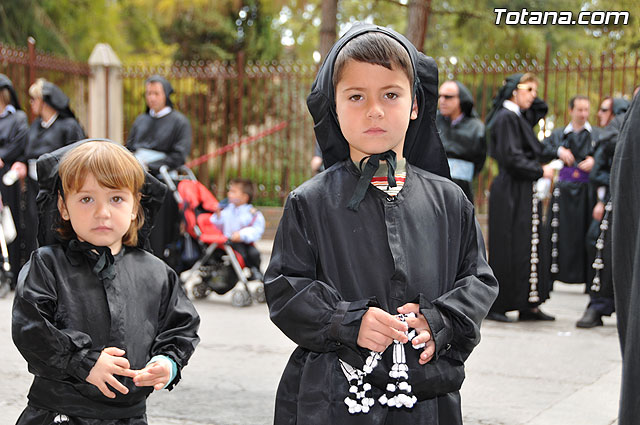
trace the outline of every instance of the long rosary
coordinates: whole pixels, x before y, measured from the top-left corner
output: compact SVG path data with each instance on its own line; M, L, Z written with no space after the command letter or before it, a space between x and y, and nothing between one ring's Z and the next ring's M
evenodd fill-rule
M393 351L393 364L389 374L390 379L385 388L385 392L378 398L378 402L382 405L399 408L403 407L412 408L417 401L417 397L413 395L411 386L408 381L408 369L404 344L395 339L391 347ZM350 414L368 413L376 401L367 394L372 388L370 383L364 380L373 371L382 357L382 352L370 351L362 370L358 369L339 359L342 370L350 385L349 394L344 400ZM412 341L417 335L416 329L409 329L404 333L408 338L408 342ZM406 322L406 318L417 317L414 313L396 315L402 322ZM426 345L424 343L413 346L414 349L421 349Z

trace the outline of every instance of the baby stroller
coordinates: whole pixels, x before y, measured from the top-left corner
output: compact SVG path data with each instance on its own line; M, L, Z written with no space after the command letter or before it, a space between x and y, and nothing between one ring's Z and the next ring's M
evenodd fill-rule
M226 236L210 221L210 217L217 208L218 202L214 195L196 179L191 170L185 169L182 176L163 167L160 172L177 202L184 219L184 242L183 249L191 252L182 258L193 258L194 254L198 258L185 266L186 270L179 274L185 288L196 299L205 298L212 292L222 295L232 290L231 299L232 305L238 307L251 305L252 301L265 302L264 288L262 281L252 293L249 289L248 280L244 271L245 262L241 255L233 250ZM177 188L173 181L178 181Z
M12 242L16 236L16 230L12 216L11 211L8 206L4 206L0 196L0 252L1 256L0 261L0 298L4 298L9 293L13 276L10 265L7 244Z

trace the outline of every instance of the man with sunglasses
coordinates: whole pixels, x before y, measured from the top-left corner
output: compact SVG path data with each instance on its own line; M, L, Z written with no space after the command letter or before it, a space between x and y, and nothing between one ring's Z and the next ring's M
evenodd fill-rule
M570 122L567 126L555 129L550 136L543 141L545 151L551 157L559 158L564 164L557 177L551 208L548 215L548 225L551 229L551 273L553 280L559 280L566 283L583 283L587 281L588 262L586 244L586 237L590 222L591 211L594 205L589 183L589 175L594 163L594 130L588 121L590 106L587 96L577 95L569 100Z
M436 125L447 155L452 179L461 187L469 200L473 203L472 183L474 176L478 174L483 167L486 157L485 127L481 120L477 117L471 92L461 83L457 81L446 81L440 86L439 93L438 112L436 118Z
M615 310L612 276L611 235L608 229L611 225L611 197L609 188L611 168L618 138L629 102L622 98L616 98L606 97L602 102L597 115L600 128L594 140L595 144L594 165L589 178L596 201L591 213L591 221L587 236L588 271L587 276L587 290L589 294L589 302L583 315L576 323L577 328L590 328L603 326L602 316L610 316Z

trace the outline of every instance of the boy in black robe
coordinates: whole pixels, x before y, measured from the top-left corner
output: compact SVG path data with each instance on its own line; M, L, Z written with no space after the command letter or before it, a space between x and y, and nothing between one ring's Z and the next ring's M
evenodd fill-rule
M555 244L551 244L553 250L550 268L552 279L568 283L586 283L589 267L586 246L586 238L591 219L591 212L595 203L589 182L589 175L593 167L595 147L593 129L588 121L590 106L589 99L585 96L577 95L570 99L569 106L571 121L567 126L555 129L550 136L543 141L545 159L549 160L557 158L563 161L564 166L559 172L555 185L557 189L551 202L556 205L557 211L550 211L548 215L549 229L558 236ZM552 226L551 221L557 217L557 226Z
M449 179L446 158L434 124L437 92L437 69L434 61L418 52L406 38L392 30L372 25L356 25L333 46L319 72L307 101L327 169L289 194L276 236L272 256L265 278L265 291L272 321L298 345L285 369L277 392L274 424L428 424L453 425L462 423L459 389L464 378L464 362L480 339L479 326L497 293L497 283L486 262L482 236L472 206L460 188ZM398 368L406 371L408 383L392 387ZM392 407L397 399L386 392L391 388L403 393L403 407ZM357 385L346 377L351 374L367 375L357 384L366 395L354 390ZM368 406L363 409L351 398L363 395ZM382 352L375 368L368 360ZM411 327L418 333L407 343L411 335L404 334ZM415 317L395 316L413 313Z
M477 118L473 98L468 88L458 81L446 81L441 86L439 92L439 109L436 118L436 124L448 158L452 178L463 190L472 203L474 199L472 187L473 178L482 170L486 157L485 127L481 120Z
M84 141L43 156L38 160L38 175L41 188L38 199L41 217L40 244L20 273L13 307L12 337L35 377L28 395L29 403L17 423L21 425L46 423L107 425L146 424L146 398L154 389L171 388L180 380L180 370L186 365L198 342L199 317L181 287L178 277L167 265L144 249L155 212L166 190L158 181L145 174L137 160L122 146L105 141Z
M11 81L4 75L0 73L0 176L4 176L11 168L14 163L24 150L27 140L27 135L29 127L26 114L22 110ZM3 181L0 185L0 189L3 204L9 206L15 221L19 219L21 189L19 184L6 185ZM17 273L22 265L19 261L20 251L20 243L16 242L8 245L10 265L13 271L10 287L15 288Z
M138 116L131 127L126 143L126 147L133 152L147 167L154 177L160 177L159 170L164 164L170 170L183 166L191 150L192 138L191 125L186 117L174 108L170 95L174 92L170 82L160 75L153 75L146 80L145 87L146 112ZM167 246L178 239L180 218L178 207L171 193L167 194L150 239L153 252L160 258L171 262L170 253Z
M37 247L36 238L36 232L38 220L36 201L38 190L36 167L36 161L40 155L50 152L85 138L84 132L70 107L69 99L58 86L41 78L29 88L29 92L32 114L37 117L32 123L29 129L26 146L11 167L23 181L25 186L22 195L21 207L15 215L18 236L12 245L16 245L17 252L11 260L12 269L17 272L29 258L33 250Z

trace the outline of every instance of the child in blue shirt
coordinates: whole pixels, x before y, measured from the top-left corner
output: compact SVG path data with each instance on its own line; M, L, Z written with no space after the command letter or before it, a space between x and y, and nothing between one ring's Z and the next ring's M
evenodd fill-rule
M246 266L250 268L255 279L262 280L262 275L260 271L260 254L254 243L262 237L265 229L265 220L263 214L251 204L255 191L253 182L248 179L237 178L230 181L227 197L229 201L228 205L211 216L211 222L218 227L231 242L232 248L244 258Z

